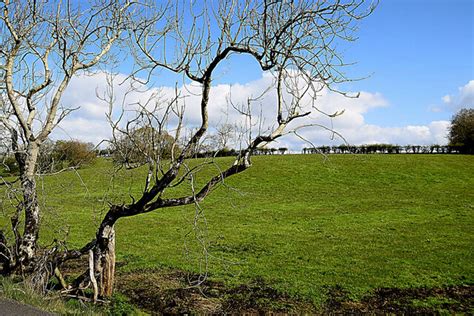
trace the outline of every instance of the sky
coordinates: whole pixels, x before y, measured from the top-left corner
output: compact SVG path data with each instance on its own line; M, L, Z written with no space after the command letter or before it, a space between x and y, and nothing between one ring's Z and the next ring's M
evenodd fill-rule
M425 145L434 144L446 144L450 119L461 107L474 108L474 0L381 0L374 13L359 24L358 40L343 47L344 61L357 63L345 70L349 78L366 78L341 85L339 89L350 92L361 92L359 99L349 99L324 90L316 102L319 108L330 113L344 109L344 114L331 120L320 117L313 117L318 123L336 129L349 144L389 143L402 145L413 144ZM73 138L96 143L111 136L105 120L106 105L97 100L94 93L103 87L105 75L99 73L92 77L81 77L74 79L64 96L64 103L82 107L63 121L59 129L53 134L54 138ZM219 68L219 74L211 91L210 110L211 125L239 122L239 118L228 114L226 99L230 87L239 102L263 89L269 81L268 75L261 73L249 57L235 55ZM313 145L337 145L343 143L342 139L324 129L312 128L301 133ZM273 147L288 147L295 152L309 145L293 134L280 139ZM189 97L188 105L191 109L186 121L190 126L199 124L198 98ZM164 75L155 81L166 96L172 93L174 83ZM264 113L269 119L275 115L270 109L271 99L264 102ZM190 91L197 87L179 87L184 91ZM146 97L133 95L129 97L142 98Z

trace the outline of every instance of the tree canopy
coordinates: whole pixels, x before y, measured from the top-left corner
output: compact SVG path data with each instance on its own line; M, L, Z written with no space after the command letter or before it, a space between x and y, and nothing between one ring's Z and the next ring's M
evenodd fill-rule
M453 116L449 133L449 141L451 145L459 147L460 153L473 154L474 152L474 109L469 109L463 108Z

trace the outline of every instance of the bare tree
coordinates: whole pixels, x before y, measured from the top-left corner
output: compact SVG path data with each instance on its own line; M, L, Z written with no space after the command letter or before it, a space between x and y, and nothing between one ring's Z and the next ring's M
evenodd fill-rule
M138 167L146 164L150 161L155 161L158 157L165 158L171 158L172 150L176 150L180 149L176 145L175 139L165 131L157 131L149 122L144 127L142 123L131 131L130 124L127 132L120 135L112 143L111 151L114 162L119 164L123 164L129 169Z
M371 13L374 5L363 0L297 1L224 0L220 1L198 2L178 1L169 3L165 9L151 5L131 16L133 26L129 26L130 46L137 67L131 76L145 84L160 70L183 76L183 88L176 88L173 94L134 103L134 116L125 110L114 116L117 101L111 88L100 98L110 104L108 118L113 131L112 143L131 136L140 128L157 131L157 135L172 135L170 159L164 159L162 147L154 145L143 150L148 170L141 195L124 204L112 204L102 220L95 237L81 249L54 252L54 267L71 258L89 254L89 268L75 283L93 284L95 296L111 296L113 290L115 263L115 223L121 218L151 212L162 208L194 204L198 209L200 202L228 177L242 172L250 167L252 153L288 133L299 135L300 128L317 126L313 124L296 125L298 119L309 118L313 112L320 113L315 102L320 91L346 80L343 73L344 61L336 49L339 42L355 40L351 36L358 20ZM18 208L25 214L25 227L23 235L17 237L18 253L8 258L13 267L26 267L35 258L39 229L39 210L34 176L39 149L52 130L72 109L61 109L60 100L72 77L95 66L101 62L125 29L125 14L132 3L101 0L84 9L68 2L64 5L38 1L2 2L0 61L3 81L2 93L8 97L2 121L9 131L13 150L19 163L23 197ZM245 102L229 102L244 124L240 131L241 148L232 163L220 170L198 188L193 179L200 168L187 163L209 132L209 111L210 95L219 65L236 54L244 54L254 59L262 72L268 72L275 80L257 96L249 96ZM198 90L200 122L185 136L186 91L190 84ZM256 106L268 96L276 113L274 123L264 127ZM163 192L184 183L191 187L189 194L173 197L164 197Z
M17 228L20 218L19 213L24 215L24 228L22 233L15 233L14 247L5 255L10 263L3 270L12 270L19 269L25 272L37 269L40 261L37 256L38 242L40 226L40 210L37 193L35 176L41 147L52 131L73 109L61 103L62 97L73 77L90 71L104 61L114 44L122 35L132 3L131 1L113 1L101 0L84 3L69 1L13 1L5 0L0 2L1 13L0 18L0 95L2 102L0 121L10 136L10 145L20 169L21 197L17 206L18 212L12 220L14 231L18 232Z
M293 126L293 122L318 111L315 101L319 92L345 80L342 69L345 64L335 49L338 42L353 40L351 33L357 21L371 13L374 7L361 1L229 1L190 4L186 1L178 2L159 15L138 20L132 29L132 38L137 65L135 73L137 80L146 77L145 83L160 69L185 76L184 83L191 82L199 89L200 124L183 142L181 151L172 155L165 165L159 155L148 161L149 169L148 177L144 181L143 194L127 204L112 205L103 219L96 236L81 252L92 249L94 277L98 278L100 296L112 294L115 253L115 224L120 218L133 216L165 208L199 203L228 177L242 172L250 167L252 152L290 132L297 133L300 128L316 125ZM263 94L271 94L276 112L275 123L268 128L257 128L253 107L263 96L249 98L246 102L233 105L246 123L246 142L231 164L211 177L200 187L196 187L192 179L199 168L192 168L186 163L209 131L209 105L213 79L219 64L236 54L245 54L253 58L260 66L260 71L272 73L275 82ZM169 127L166 123L173 113L176 119L171 129L177 141L183 128L183 116L185 97L183 88L175 93L167 102L159 102L160 106L151 107L139 103L135 123L138 117L159 129ZM187 182L191 188L190 194L171 198L164 198L163 193L170 188ZM120 121L125 118L122 114L116 121L109 115L113 131L130 136L130 130L121 126ZM114 104L113 93L109 93L109 102L112 108ZM127 124L121 125L129 126L130 119L126 117ZM85 280L90 275L84 274Z
M218 151L221 150L229 150L231 145L235 146L236 145L231 143L236 141L235 140L236 129L234 125L227 123L223 123L225 124L220 124L215 128L215 132L212 136L212 141L214 149Z

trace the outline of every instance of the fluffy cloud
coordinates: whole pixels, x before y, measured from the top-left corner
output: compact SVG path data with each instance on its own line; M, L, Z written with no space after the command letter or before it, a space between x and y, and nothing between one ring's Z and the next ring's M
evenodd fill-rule
M463 86L458 89L458 93L454 95L446 95L442 97L442 101L450 107L451 109L456 111L462 108L474 108L474 80L470 80L467 84Z
M66 108L72 109L76 109L64 119L52 133L52 138L57 139L76 139L97 144L112 137L112 130L106 116L109 112L109 105L107 91L111 91L107 83L110 78L105 72L99 72L94 74L74 77L63 96L61 105ZM119 74L114 77L112 82L113 94L113 99L112 118L118 119L124 110L129 111L136 109L138 103L146 104L148 100L161 93L158 88L150 88L127 79L126 76Z
M103 140L110 139L111 134L111 130L105 120L97 119L92 119L77 117L69 117L62 121L59 127L53 131L52 136L55 139L72 139L79 140L92 143L96 145L103 141Z
M434 121L427 125L387 127L365 123L364 114L374 109L389 106L388 102L381 93L361 92L358 98L350 98L323 88L316 96L305 96L300 104L302 113L310 109L318 108L311 115L289 126L290 131L301 125L312 124L323 126L329 129L313 126L309 128L297 130L297 134L290 134L280 139L276 146L284 146L296 151L308 146L304 139L316 145L327 144L341 144L343 140L327 129L336 130L351 144L386 143L401 144L445 144L449 121ZM97 95L103 96L106 89L106 74L98 73L92 76L75 77L64 96L63 105L80 108L62 122L59 129L53 133L53 138L73 138L96 143L111 137L111 130L104 115L108 110L108 103L98 100ZM209 107L209 119L211 128L224 123L237 123L243 127L247 118L237 111L234 107L246 106L248 98L255 98L263 94L274 81L272 74L263 74L260 79L244 84L217 84L211 89ZM160 102L164 104L175 96L175 87L148 88L135 84L136 90L130 91L131 82L120 74L114 83L115 108L114 117L118 117L121 112L123 100L127 111L136 110L138 102L149 107ZM270 130L275 125L276 111L276 93L272 89L257 101L253 103L252 112L253 122L262 122L251 126L254 132ZM187 127L197 127L200 123L200 86L195 84L182 85L178 90L180 104L186 104L184 120ZM463 100L472 99L474 88L474 80L460 90L460 96L445 96L445 100L451 102L454 97ZM343 114L334 118L329 117L322 113L331 114L345 110ZM156 103L147 101L154 97L161 101ZM285 97L290 102L288 92ZM176 121L171 118L171 125Z

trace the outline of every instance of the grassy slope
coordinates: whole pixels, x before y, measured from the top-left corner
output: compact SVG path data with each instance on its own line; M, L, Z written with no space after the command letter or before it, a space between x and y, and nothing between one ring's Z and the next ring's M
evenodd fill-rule
M330 156L328 160L318 155L288 156L254 157L254 168L227 181L228 188L221 187L201 205L207 224L201 219L198 229L193 231L194 207L173 208L122 220L117 225L118 260L126 263L119 270L168 267L199 272L202 248L193 234L205 235L209 251L208 270L211 277L231 283L249 282L260 276L279 290L321 302L328 287L341 285L356 298L374 288L436 286L474 282L473 250L474 156L442 155L398 155ZM124 201L131 194L139 193L140 183L131 176L142 171L123 172L110 181L110 165L100 160L94 167L80 171L88 192L73 172L47 178L42 184L48 195L44 197L47 209L44 221L43 243L54 235L65 233L59 229L69 225L69 240L72 245L81 245L91 238L107 200Z

